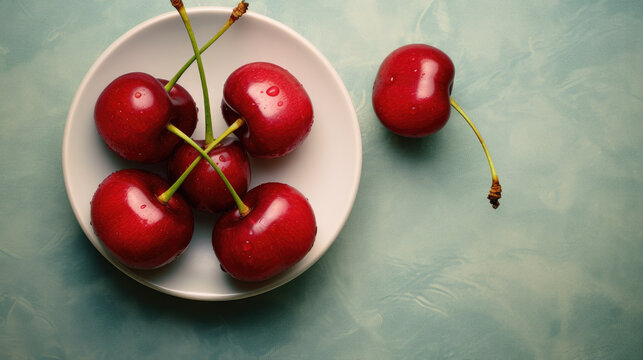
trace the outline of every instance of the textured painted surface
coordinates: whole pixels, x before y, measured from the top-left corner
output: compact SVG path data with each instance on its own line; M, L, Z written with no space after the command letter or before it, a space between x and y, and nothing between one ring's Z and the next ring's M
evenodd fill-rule
M0 184L0 359L216 358L221 359L279 358L360 359L426 358L465 359L639 358L643 352L643 104L643 6L640 1L404 1L250 1L251 9L285 23L310 40L334 65L348 88L359 116L364 156L362 183L351 218L330 251L305 274L281 288L254 298L229 303L201 303L173 298L145 288L120 273L97 253L77 225L65 194L61 166L62 135L67 112L78 84L98 55L121 34L147 18L173 10L168 1L23 1L3 1L0 16ZM449 53L457 68L453 96L476 122L493 154L504 191L501 208L494 212L484 199L489 183L487 165L475 137L457 115L434 137L411 141L391 135L376 120L370 102L372 81L380 61L393 49L408 42L427 42ZM235 4L218 1L186 1L187 6Z

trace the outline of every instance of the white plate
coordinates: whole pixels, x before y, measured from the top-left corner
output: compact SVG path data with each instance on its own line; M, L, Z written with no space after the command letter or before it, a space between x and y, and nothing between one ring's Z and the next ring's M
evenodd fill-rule
M160 78L170 79L192 54L189 38L177 12L169 12L138 25L115 41L96 61L83 79L70 108L64 134L62 155L64 179L69 199L78 222L94 246L119 269L144 285L178 297L203 300L228 300L253 296L275 288L295 278L315 263L327 250L339 233L348 217L356 197L361 171L361 140L358 120L349 95L337 73L323 55L301 36L281 23L249 11L208 49L203 58L209 89L215 135L225 129L220 110L223 83L228 75L239 66L252 61L269 61L284 67L297 77L307 90L312 101L315 113L314 124L310 135L297 150L281 159L252 161L252 187L267 181L278 181L290 184L307 196L315 212L318 224L318 232L314 246L304 259L284 273L266 282L251 284L235 281L221 271L211 245L211 231L216 217L195 211L196 225L194 237L188 249L173 263L155 271L132 271L112 259L93 232L90 222L90 200L99 183L112 172L123 168L142 167L164 174L163 166L144 167L121 159L108 150L96 132L93 120L94 104L101 90L116 77L127 72L142 71ZM210 39L228 19L231 9L215 7L187 9L199 44ZM204 138L203 100L196 63L178 80L193 96L199 109L199 123L193 137Z

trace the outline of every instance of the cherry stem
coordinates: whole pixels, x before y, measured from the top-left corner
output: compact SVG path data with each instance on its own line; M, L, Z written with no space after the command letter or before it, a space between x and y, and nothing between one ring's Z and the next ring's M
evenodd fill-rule
M210 144L214 139L213 135L210 105L207 83L202 60L190 21L185 8L181 0L172 0L172 4L178 11L187 31L197 63L200 78L204 101L205 119L205 140L206 144Z
M157 198L163 203L167 203L173 195L179 188L187 177L191 172L197 165L202 157L200 154L181 175L174 183L173 185ZM238 119L225 130L221 135L208 145L204 151L208 153L218 144L225 138L233 132L243 125L244 121L240 118Z
M482 146L488 161L490 167L492 179L492 183L490 191L487 197L495 210L499 207L499 200L501 197L501 186L499 182L497 174L490 155L488 150L482 137L471 120L469 118L463 110L456 102L451 96L450 101L452 106L466 121L473 130Z
M245 1L241 1L237 6L232 12L226 24L202 47L198 51L199 54L203 53L206 50L237 20L246 12L249 5ZM196 55L193 55L179 70L171 80L167 83L165 87L168 92L171 90L178 80L196 59Z
M233 198L242 216L246 215L250 212L250 208L246 205L243 202L235 190L221 170L214 161L207 153L222 140L235 130L239 128L245 122L241 119L237 119L223 134L209 144L205 150L203 149L186 134L178 128L171 124L171 123L166 126L167 130L178 136L200 153L201 157L197 157L188 168L167 191L159 196L159 201L166 203L173 194L200 160L202 156L210 164L220 177ZM166 195L174 186L176 188L168 195Z

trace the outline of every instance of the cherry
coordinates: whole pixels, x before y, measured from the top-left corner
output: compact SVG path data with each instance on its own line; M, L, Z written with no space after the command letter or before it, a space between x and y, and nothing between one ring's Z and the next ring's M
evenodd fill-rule
M451 106L457 110L470 126L480 141L490 166L492 178L492 185L488 197L494 209L498 207L501 194L501 188L495 168L486 146L479 132L466 114L451 96L455 71L453 63L449 57L442 51L432 46L424 44L409 44L396 49L387 56L381 64L375 79L373 87L372 101L374 110L378 118L384 126L396 134L407 137L425 137L438 131L446 124L450 116L450 110Z
M167 159L180 140L166 131L169 125L173 125L182 132L191 135L197 124L196 103L185 89L176 84L178 80L191 64L234 23L246 12L248 5L242 0L232 12L228 21L211 40L195 53L170 81L155 79L149 74L137 72L122 75L110 83L101 93L95 106L94 117L98 132L109 148L125 159L143 163L154 163ZM181 1L172 0L172 5L176 7L185 23L187 15ZM194 41L189 22L185 24L194 45ZM206 110L206 125L211 129L209 116L210 112ZM205 101L205 108L209 111L209 101ZM208 136L211 141L211 130L207 130ZM204 89L204 97L207 98L207 89Z
M437 131L445 125L450 115L450 109L449 98L452 90L454 74L454 66L449 57L437 48L421 44L413 44L399 48L386 57L380 67L374 83L372 99L375 112L383 125L396 134L408 137L424 137Z
M184 88L176 85L173 94L178 98L173 98L165 89L159 80L148 74L140 72L135 72L122 75L115 79L101 92L95 105L94 114L95 124L99 134L103 139L109 148L125 159L143 163L154 163L167 159L171 153L181 140L167 131L168 124L173 124L184 133L192 134L197 124L196 107L194 101Z
M313 245L317 230L316 221L312 208L306 198L297 189L282 183L264 183L252 189L244 196L243 201L249 208L249 212L244 215L237 209L226 212L216 223L212 235L213 247L223 269L234 278L244 281L260 281L268 279L282 272L302 259L309 251Z
M181 192L192 206L202 211L215 212L225 210L233 206L234 202L225 184L211 165L201 160L181 186ZM228 137L212 149L208 153L228 179L236 191L242 195L246 193L250 183L251 170L248 157L240 142ZM168 175L170 180L176 181L180 176L200 154L189 144L185 143L178 147L168 161ZM205 148L205 140L195 141L201 148Z
M101 182L91 201L91 222L96 235L117 260L128 267L140 269L151 269L160 267L176 259L187 247L190 242L194 229L194 221L192 211L187 202L177 193L166 201L164 195L170 186L166 181L157 175L143 170L127 169L114 172Z
M261 158L272 158L286 155L295 149L308 135L311 130L313 122L313 108L309 97L302 84L287 70L275 64L264 62L253 62L240 67L230 74L225 83L223 91L222 110L225 121L230 124L241 117L246 123L236 133L246 149L251 156Z

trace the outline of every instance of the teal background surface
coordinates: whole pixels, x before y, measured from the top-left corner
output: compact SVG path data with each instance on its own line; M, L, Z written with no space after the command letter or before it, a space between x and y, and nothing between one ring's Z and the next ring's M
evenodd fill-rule
M363 144L363 176L353 212L335 243L321 260L297 279L266 294L233 302L199 302L171 297L140 285L117 270L95 250L77 224L65 193L61 164L62 137L68 109L82 77L107 46L132 27L158 14L174 11L169 1L0 1L0 189L0 359L638 359L643 357L643 5L642 1L428 1L338 0L316 1L250 1L250 10L276 19L303 35L327 57L344 81L358 114ZM504 189L500 209L493 210L485 198L490 183L488 167L477 139L456 112L441 132L421 140L403 139L383 129L374 114L370 99L375 72L385 56L400 45L414 42L432 43L450 55L457 68L453 96L478 126L494 159ZM235 1L187 1L186 6L235 6Z

